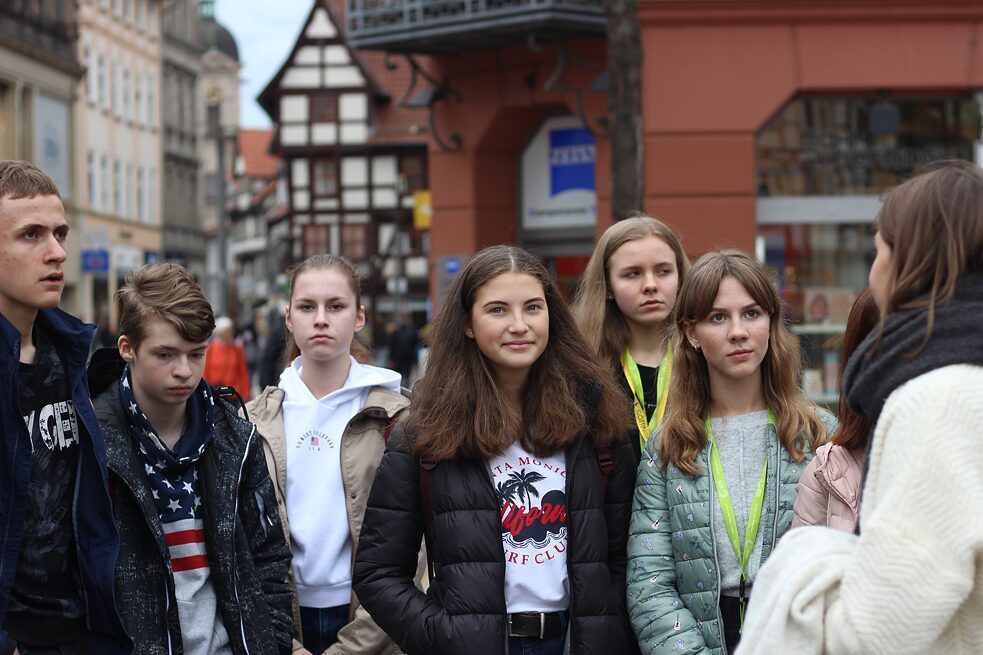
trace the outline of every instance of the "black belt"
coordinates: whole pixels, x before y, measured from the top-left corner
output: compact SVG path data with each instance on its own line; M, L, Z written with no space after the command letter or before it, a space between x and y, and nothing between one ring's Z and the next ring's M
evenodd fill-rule
M507 615L509 637L519 637L543 639L564 637L562 613L519 612Z

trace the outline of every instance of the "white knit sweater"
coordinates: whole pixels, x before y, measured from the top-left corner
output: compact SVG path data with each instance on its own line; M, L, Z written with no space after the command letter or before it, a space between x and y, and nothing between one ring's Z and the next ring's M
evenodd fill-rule
M821 527L799 528L788 533L759 572L737 655L785 653L865 653L973 655L983 654L983 367L960 365L941 368L909 381L889 395L876 426L861 510L860 538Z

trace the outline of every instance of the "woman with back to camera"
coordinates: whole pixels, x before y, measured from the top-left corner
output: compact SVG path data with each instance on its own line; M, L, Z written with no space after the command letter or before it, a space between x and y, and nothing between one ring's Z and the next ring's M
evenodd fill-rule
M852 413L841 391L838 408L839 428L832 442L819 447L814 457L799 480L792 527L811 525L823 525L848 532L854 531L859 511L863 461L873 425L871 419ZM871 290L866 288L856 299L848 317L842 345L843 369L864 338L876 327L879 321L879 312Z
M748 255L735 249L707 253L692 267L678 295L675 313L676 330L686 338L675 353L671 404L665 421L646 446L638 473L629 538L628 608L643 653L731 653L739 642L745 605L756 597L756 572L791 524L796 485L814 451L836 427L833 416L805 402L799 385L800 355L797 344L785 326L779 297L768 270Z
M418 382L407 418L396 426L372 488L355 565L355 586L359 598L379 625L410 655L594 654L636 652L624 607L625 545L634 474L624 398L608 372L594 361L549 273L535 257L516 247L494 246L478 252L457 276L433 322L428 373ZM426 530L434 577L425 595L412 582L418 546Z
M608 228L598 241L581 281L573 307L573 312L581 331L604 365L614 372L632 403L633 432L630 438L637 461L646 440L665 415L668 399L673 345L671 316L679 286L684 279L689 263L678 236L661 221L644 215L636 215L617 222Z
M877 254L870 271L870 286L881 315L880 324L861 344L847 365L843 385L851 410L874 421L860 511L859 536L816 527L799 528L788 535L760 576L760 601L751 607L743 653L939 653L965 655L983 653L983 471L980 437L983 421L983 190L983 172L971 162L942 162L893 189L887 196L874 224Z

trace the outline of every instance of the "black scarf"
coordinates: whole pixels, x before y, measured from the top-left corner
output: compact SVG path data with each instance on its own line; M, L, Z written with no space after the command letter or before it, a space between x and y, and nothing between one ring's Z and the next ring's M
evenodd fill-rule
M888 316L876 350L871 351L879 336L876 328L859 346L848 362L844 375L844 389L851 411L876 421L888 396L905 382L936 369L955 364L971 364L983 366L983 270L965 275L958 284L954 297L946 303L937 305L932 335L922 351L911 360L909 356L921 347L927 330L928 308L920 308L895 311Z
M137 445L145 468L159 516L163 523L198 517L198 509L201 503L201 495L196 464L210 442L214 431L214 398L208 385L203 379L186 404L187 422L174 450L169 449L159 437L133 396L131 373L127 364L119 383L120 398L129 423L130 434Z

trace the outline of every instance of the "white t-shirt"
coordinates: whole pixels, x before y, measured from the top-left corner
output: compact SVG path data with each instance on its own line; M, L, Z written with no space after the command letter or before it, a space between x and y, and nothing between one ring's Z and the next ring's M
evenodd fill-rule
M506 563L505 584L505 599L508 613L528 611L549 612L568 610L569 605L569 583L566 562L567 535L566 478L566 460L562 451L545 458L539 458L529 453L518 443L513 443L505 453L489 461L493 481L502 511L502 540Z

